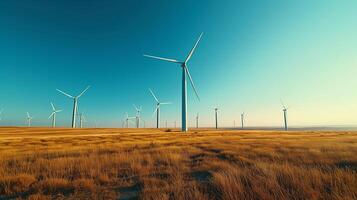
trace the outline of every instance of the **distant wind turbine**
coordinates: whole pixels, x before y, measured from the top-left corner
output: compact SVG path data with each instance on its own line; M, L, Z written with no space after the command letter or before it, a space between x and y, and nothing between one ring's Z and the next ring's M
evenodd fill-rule
M129 117L128 113L125 113L125 127L128 128L129 128L129 121L133 119L136 119L136 117Z
M134 103L133 105L134 107L137 112L136 117L136 128L140 128L140 116L141 118L140 113L142 109L142 107L141 106L137 107Z
M217 107L213 110L215 110L215 126L217 130L218 128L218 111L219 109Z
M52 116L52 127L55 127L56 125L56 115L57 113L63 111L61 110L56 110L52 102L50 102L52 109L53 112L52 112L48 118L49 120Z
M27 111L27 123L29 128L31 125L31 120L34 118L31 116L30 115Z
M86 122L87 122L84 115L82 114L84 113L80 113L79 115L80 119L80 128L83 128L83 124Z
M2 119L1 115L2 115L4 109L1 109L0 112L0 122Z
M72 128L75 128L76 126L76 118L77 112L78 100L90 87L91 86L87 86L79 95L75 97L64 92L58 89L56 90L59 92L72 99L73 99L73 105L72 122Z
M287 117L287 110L291 107L287 108L286 107L281 99L281 103L283 108L284 122L284 127L286 132L288 130Z
M244 119L245 113L243 113L245 112L241 113L241 129L244 129Z
M156 128L160 128L160 106L163 105L167 105L172 103L168 102L160 102L159 100L151 89L149 89L149 90L151 94L154 98L156 102L156 108L153 114L153 116L156 112L157 123L156 121Z
M199 126L199 114L197 112L196 119L196 128L200 127Z
M161 60L170 62L180 64L182 69L182 125L181 129L185 132L188 131L187 120L187 85L186 74L189 78L191 84L198 99L199 99L199 97L192 78L190 74L189 70L187 66L187 62L189 61L195 50L203 34L204 33L201 33L198 39L185 60L186 61L178 61L174 59L171 59L160 57L149 55L145 55L143 56Z

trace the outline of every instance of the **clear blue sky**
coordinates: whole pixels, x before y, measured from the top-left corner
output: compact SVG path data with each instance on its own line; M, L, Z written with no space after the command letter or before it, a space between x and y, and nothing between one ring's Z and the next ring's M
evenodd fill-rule
M34 116L33 125L47 125L51 123L47 118L51 111L49 102L53 101L58 108L65 110L58 114L58 125L70 126L72 101L54 90L58 88L76 96L87 84L92 86L78 104L92 126L95 119L102 126L120 126L125 112L134 115L133 103L143 106L143 117L149 126L153 124L154 101L147 89L152 88L163 101L170 101L175 104L162 107L162 125L167 119L170 124L181 119L181 72L179 67L169 63L152 60L141 56L145 53L178 59L184 59L200 33L205 32L200 44L189 64L190 70L201 98L199 103L190 87L188 92L190 125L194 125L195 113L200 112L202 126L213 126L215 105L220 106L220 125L232 126L234 119L238 121L240 112L245 111L247 115L247 126L282 126L282 110L279 99L291 106L288 115L290 124L294 126L325 125L357 125L357 11L357 0L303 0L203 1L141 1L137 0L117 1L88 1L6 0L0 2L0 106L5 108L0 125L24 125L27 110Z

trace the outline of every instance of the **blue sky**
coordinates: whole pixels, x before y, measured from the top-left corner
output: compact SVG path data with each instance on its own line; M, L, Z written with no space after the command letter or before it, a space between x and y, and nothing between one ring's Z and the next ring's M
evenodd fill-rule
M213 126L215 105L220 107L220 125L232 126L234 120L239 120L240 112L247 112L246 124L252 126L279 126L283 124L280 98L291 107L288 114L289 124L293 126L328 125L357 125L357 95L356 89L357 59L357 2L352 0L285 1L281 0L225 1L103 1L66 1L24 0L0 1L0 105L5 108L0 125L24 125L27 110L34 116L33 125L49 125L50 101L64 111L58 114L58 125L70 126L72 102L54 89L58 88L75 96L88 85L92 86L79 102L80 109L87 117L89 127L96 121L102 126L120 126L125 112L135 115L132 103L143 106L143 117L151 127L156 119L151 117L154 110L154 101L147 89L152 88L163 101L170 101L174 104L162 107L162 125L166 120L172 125L174 121L180 122L181 74L180 68L174 64L152 60L141 56L145 53L182 60L186 57L200 33L205 32L200 45L188 64L202 101L197 101L191 87L188 92L190 125L194 125L195 113L200 113L202 126Z

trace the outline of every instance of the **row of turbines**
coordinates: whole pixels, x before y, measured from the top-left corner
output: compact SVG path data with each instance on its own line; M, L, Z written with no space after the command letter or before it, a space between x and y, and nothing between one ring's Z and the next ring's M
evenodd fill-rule
M204 33L201 33L195 43L193 47L190 51L185 60L179 61L175 59L167 58L145 54L142 56L154 59L168 62L177 64L181 67L182 71L182 109L181 113L182 121L181 130L184 132L188 131L187 114L188 116L187 97L187 78L188 78L198 100L200 99L188 67L188 62L191 58L197 47ZM87 86L79 95L73 96L61 90L57 89L57 91L68 97L73 100L72 124L72 128L76 128L76 117L79 116L80 118L80 127L82 127L85 120L82 112L78 114L78 101L81 96L91 87ZM160 128L160 105L172 104L169 102L161 102L150 88L149 90L156 102L156 108L153 114L157 113L156 114L156 128ZM124 126L128 127L130 121L135 119L136 128L140 127L141 116L140 115L141 110L141 106L138 107L134 105L136 112L136 116L132 117L126 113L125 118ZM63 110L57 110L52 102L51 105L53 111L49 117L50 119L52 116L52 126L54 127L56 124L56 114ZM283 103L284 122L285 130L288 130L287 123L287 109ZM215 127L218 128L218 108L215 108ZM31 120L34 118L27 112L27 118L28 126L31 126ZM241 127L244 128L244 112L241 115ZM197 113L196 120L196 126L198 129L198 123L199 117Z
M135 117L131 117L125 112L125 119L123 123L122 127L129 128L129 124L130 120L135 120L135 127L140 129L140 122L143 121L144 123L143 128L145 128L145 120L141 119L141 115L140 115L142 108L141 106L137 107L134 103L133 106L137 113ZM160 102L157 97L151 89L148 89L154 98L157 104L153 114L153 117L156 113L156 128L160 128L160 105L164 105L173 104L170 102ZM87 122L83 114L84 113L78 113L78 98L74 104L74 108L73 109L74 113L72 116L72 127L75 128L76 126L76 116L79 116L79 127L83 129L83 122ZM55 108L54 104L51 101L50 103L52 110L52 112L48 118L52 118L52 127L56 126L56 114L62 111ZM287 112L288 108L282 103L283 110L284 128L287 132L288 129L287 118ZM216 107L214 108L215 114L215 128L218 129L219 127L218 113L219 109ZM241 129L244 129L245 113L240 113ZM30 128L31 122L34 117L27 112L27 124ZM199 115L198 112L195 118L196 120L196 128L199 128ZM1 115L4 109L0 109L0 122L1 120ZM177 123L178 122L174 121L174 128L177 128ZM236 129L236 122L234 119L233 126ZM168 121L165 122L165 127L168 128ZM97 122L95 122L96 126L97 128ZM83 94L85 92L85 91L81 93ZM76 96L80 97L80 95Z

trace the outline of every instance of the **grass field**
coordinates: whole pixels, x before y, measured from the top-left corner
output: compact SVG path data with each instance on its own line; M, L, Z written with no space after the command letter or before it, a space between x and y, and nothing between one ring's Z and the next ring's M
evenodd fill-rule
M96 129L0 128L0 199L155 199L326 199L357 199L357 132L320 132L316 131L294 132L264 131L235 131L204 129L193 130L188 133L181 133L176 130L134 129Z

